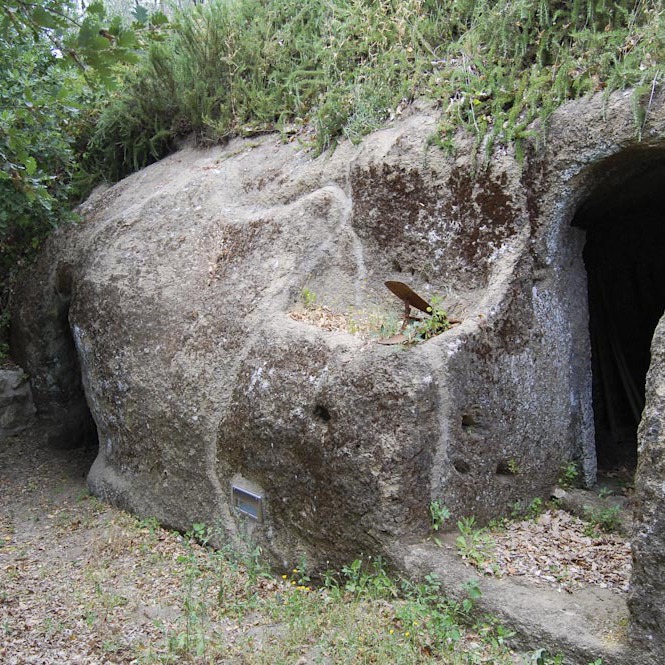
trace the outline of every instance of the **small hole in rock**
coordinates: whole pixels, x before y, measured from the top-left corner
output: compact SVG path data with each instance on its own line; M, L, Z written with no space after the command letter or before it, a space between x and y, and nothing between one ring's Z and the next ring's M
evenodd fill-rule
M399 262L395 259L394 258L392 264L394 271L398 272L402 272L402 268Z
M508 461L502 460L497 464L496 471L496 475L511 476L516 475L517 471L516 465L514 461Z
M321 419L322 421L327 422L331 419L330 413L327 408L321 405L316 405L314 411L314 415Z
M466 474L470 472L470 467L468 463L464 460L458 459L453 462L453 465L456 471L457 471L461 474Z
M73 284L73 269L71 265L66 263L60 263L57 268L55 279L55 289L62 302L67 302L71 299Z
M462 415L462 428L465 428L464 429L473 427L475 425L475 421L473 417L470 415Z

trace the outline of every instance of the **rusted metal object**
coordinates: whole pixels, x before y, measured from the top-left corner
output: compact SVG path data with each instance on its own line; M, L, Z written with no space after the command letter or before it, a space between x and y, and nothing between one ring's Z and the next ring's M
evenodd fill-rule
M381 344L387 345L402 344L409 340L403 333L409 323L416 321L421 321L422 319L411 316L411 306L427 314L431 314L432 308L428 303L404 283L396 281L386 281L385 284L388 289L403 301L405 309L403 322L399 333L390 337L377 341Z
M402 300L405 306L404 315L401 331L403 331L410 322L415 321L420 321L421 319L411 316L411 306L429 315L431 314L432 308L427 302L416 293L407 285L401 282L395 281L386 281L385 284L389 290Z
M408 340L407 336L402 333L398 333L390 337L377 340L377 344L388 345L392 345L403 344Z
M425 319L411 316L411 308L413 307L431 316L433 310L432 306L421 297L406 284L398 281L386 281L385 284L388 289L404 302L405 309L403 322L399 333L388 338L378 340L378 343L386 345L402 344L410 340L404 332L409 323L414 322L421 322ZM451 325L459 324L460 320L450 320L447 322Z
M429 303L428 303L416 293L406 284L398 281L386 281L385 284L388 289L404 302L407 307L407 311L406 316L409 316L410 311L408 308L413 307L425 313L430 314L432 309Z

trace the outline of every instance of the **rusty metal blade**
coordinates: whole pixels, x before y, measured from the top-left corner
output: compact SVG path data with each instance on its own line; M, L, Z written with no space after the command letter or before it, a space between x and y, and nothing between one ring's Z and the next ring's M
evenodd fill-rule
M398 281L386 281L385 284L388 289L399 298L408 305L428 314L431 313L431 306L407 285Z

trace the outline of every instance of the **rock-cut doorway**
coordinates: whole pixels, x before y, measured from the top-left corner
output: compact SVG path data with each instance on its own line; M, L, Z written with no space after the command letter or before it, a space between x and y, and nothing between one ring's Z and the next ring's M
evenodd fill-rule
M583 256L588 282L589 328L592 358L592 383L596 452L599 472L633 473L637 462L637 429L644 406L646 374L650 363L650 344L657 324L665 309L665 204L665 153L657 156L637 153L612 159L596 172L597 185L577 211L572 224L587 232Z

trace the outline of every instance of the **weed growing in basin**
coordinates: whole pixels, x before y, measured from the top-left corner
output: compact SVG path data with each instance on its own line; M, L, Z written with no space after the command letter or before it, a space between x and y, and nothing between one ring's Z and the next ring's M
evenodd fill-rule
M420 320L411 324L406 328L405 333L407 339L407 343L413 343L430 339L448 330L451 326L448 316L446 311L440 307L441 299L437 296L432 296L430 300L431 304L428 310L429 317Z
M317 299L317 295L307 287L303 287L301 294L301 298L304 306L306 310L312 310L316 305Z

